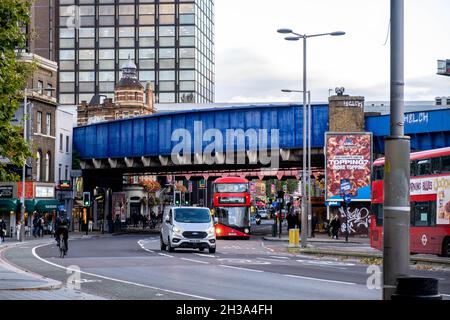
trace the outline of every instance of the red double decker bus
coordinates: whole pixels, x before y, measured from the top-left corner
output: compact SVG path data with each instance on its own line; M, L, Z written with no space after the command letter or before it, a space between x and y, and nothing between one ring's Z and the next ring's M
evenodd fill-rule
M411 154L411 171L410 194L411 211L410 246L411 253L432 254L450 256L450 148L443 148L434 150L419 152ZM370 230L371 246L382 251L383 243L383 190L384 168L385 158L374 161L373 170L372 197L372 212Z
M250 236L250 215L251 199L249 187L249 181L246 179L235 177L218 178L214 183L213 205L214 215L216 222L216 236L219 238L244 238L248 239Z

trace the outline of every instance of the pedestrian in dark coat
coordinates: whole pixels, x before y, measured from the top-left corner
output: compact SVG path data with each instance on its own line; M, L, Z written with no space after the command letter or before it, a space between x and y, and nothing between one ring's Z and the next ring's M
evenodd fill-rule
M314 239L315 235L315 231L317 224L318 221L316 216L314 215L312 216L311 225L311 235Z
M6 225L5 221L2 218L0 221L0 233L1 241L4 242L5 240L5 235L7 226Z
M332 232L332 238L334 238L338 239L339 232L340 226L341 228L341 223L339 219L339 216L336 214L334 218L331 222L330 225Z

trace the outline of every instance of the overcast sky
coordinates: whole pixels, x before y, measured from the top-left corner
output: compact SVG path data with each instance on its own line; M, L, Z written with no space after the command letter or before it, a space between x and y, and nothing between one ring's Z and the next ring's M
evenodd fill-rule
M275 102L298 101L303 99L297 95L281 93L281 88L302 89L302 42L287 42L276 30L280 28L291 28L297 32L306 34L345 31L347 35L339 37L321 37L308 39L308 88L312 93L312 101L327 101L329 88L345 87L348 94L365 96L367 101L389 101L390 42L384 45L388 32L390 12L390 0L215 0L216 22L216 102ZM436 75L438 59L450 59L450 0L405 0L405 60L406 100L433 100L437 96L450 96L450 78Z

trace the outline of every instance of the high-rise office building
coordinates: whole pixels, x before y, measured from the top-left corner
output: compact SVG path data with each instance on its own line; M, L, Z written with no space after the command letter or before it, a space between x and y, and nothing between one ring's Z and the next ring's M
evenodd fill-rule
M59 0L59 40L57 44L59 55L59 100L61 104L77 105L84 101L90 101L93 95L104 95L110 98L114 98L114 86L121 78L121 66L131 57L138 69L139 80L145 87L148 82L152 83L157 103L171 103L186 102L205 103L214 101L214 0Z

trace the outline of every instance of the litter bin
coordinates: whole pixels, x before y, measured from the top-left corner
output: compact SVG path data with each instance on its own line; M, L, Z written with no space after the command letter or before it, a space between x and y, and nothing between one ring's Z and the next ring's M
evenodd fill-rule
M415 277L401 277L397 279L397 285L396 292L392 295L391 299L394 300L442 300L442 295L439 294L438 283L438 279L433 278Z

